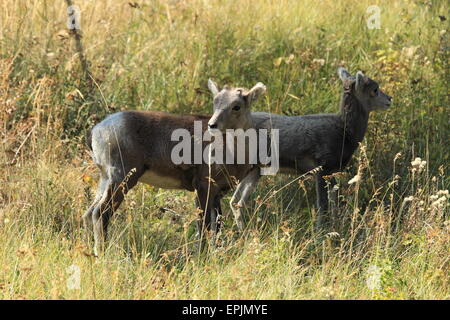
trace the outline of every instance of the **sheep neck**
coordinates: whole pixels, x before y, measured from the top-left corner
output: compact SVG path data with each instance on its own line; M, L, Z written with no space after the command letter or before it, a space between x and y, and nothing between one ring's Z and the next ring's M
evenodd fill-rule
M356 97L350 88L345 88L342 96L340 109L340 113L343 123L346 136L346 140L351 141L351 145L356 145L363 140L366 131L368 126L368 120L369 116L368 112Z

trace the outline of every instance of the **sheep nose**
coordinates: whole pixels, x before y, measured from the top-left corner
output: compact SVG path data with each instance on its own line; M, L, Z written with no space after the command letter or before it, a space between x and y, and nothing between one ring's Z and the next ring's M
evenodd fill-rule
M209 129L217 129L217 124L216 123L214 124L208 124Z

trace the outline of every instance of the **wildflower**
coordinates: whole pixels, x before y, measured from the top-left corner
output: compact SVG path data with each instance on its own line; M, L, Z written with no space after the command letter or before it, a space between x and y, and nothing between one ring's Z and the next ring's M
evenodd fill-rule
M421 166L426 164L426 161L421 161L423 160L419 157L416 157L411 163L412 166L416 168L420 168Z
M447 190L439 190L437 194L438 195L442 195L448 197L449 197L449 191Z
M317 64L321 66L323 66L325 63L325 59L313 59L313 64Z
M406 202L410 202L414 200L414 196L410 196L405 198L404 199L405 204Z
M401 177L399 175L395 175L393 179L389 184L389 187L393 187L392 186L397 184Z
M285 63L288 64L292 63L295 57L293 54L290 54L289 57L285 58Z
M412 171L415 172L417 172L416 171L420 173L425 167L427 162L426 161L421 159L420 157L416 157L411 163L412 167L413 167Z
M356 175L349 181L348 182L349 185L356 183L357 183L361 180L361 176L358 174Z
M435 208L443 208L445 205L447 201L447 197L445 196L443 196L439 198L432 203L431 206Z
M326 237L329 238L339 238L340 236L340 234L336 232L330 232L326 234Z
M275 59L274 59L273 63L275 67L279 67L281 64L283 60L283 57L279 57Z
M412 58L415 54L419 48L419 46L413 46L411 47L406 47L402 48L402 55L407 58Z

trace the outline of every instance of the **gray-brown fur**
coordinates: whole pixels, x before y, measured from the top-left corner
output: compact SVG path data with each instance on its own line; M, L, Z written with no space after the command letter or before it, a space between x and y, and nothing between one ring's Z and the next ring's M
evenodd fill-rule
M316 175L316 187L318 214L316 225L319 229L325 227L326 213L329 201L326 184L323 176L340 171L347 165L358 145L363 139L368 126L369 113L374 110L389 108L392 99L380 90L376 82L359 72L353 77L344 68L339 68L338 74L343 84L343 90L340 107L340 112L336 114L319 114L300 116L286 116L260 112L252 113L254 127L258 129L267 128L279 129L279 135L280 173L287 173L302 174L320 166L322 170ZM259 176L254 171L249 174L250 179L244 178L247 185L245 195L232 199L231 205L237 212L244 206L250 192L256 186ZM335 182L331 178L331 188Z
M265 93L266 89L265 85L261 83L257 83L252 89L248 90L244 88L231 88L227 86L220 91L216 84L211 80L208 81L208 86L214 97L214 112L208 123L208 129L216 129L220 131L227 129L248 129L253 127L250 107L252 103Z
M217 216L221 214L220 200L224 192L228 190L235 181L239 181L253 167L249 165L213 165L209 166L205 163L199 164L183 164L177 165L172 162L171 155L172 148L179 142L171 141L172 132L176 129L183 128L189 130L192 136L194 132L194 121L202 121L203 131L207 130L207 124L210 117L199 115L186 115L182 116L153 111L125 111L110 115L93 128L88 138L88 143L92 151L92 158L100 170L100 179L95 199L83 217L86 227L94 229L95 249L102 243L106 236L109 220L115 211L120 205L126 193L140 181L162 188L171 189L183 189L197 192L196 202L201 212L198 226L201 234L204 225L209 229L217 230ZM226 102L216 98L215 108L226 108ZM216 93L217 97L230 92L234 88L228 88Z
M257 83L252 89L248 90L241 88L231 88L225 87L221 92L214 81L208 80L208 86L214 97L214 113L208 123L208 129L223 131L227 129L242 129L246 130L253 127L253 118L251 114L250 105L266 92L266 86L261 83ZM259 168L255 166L252 169L239 184L232 197L231 204L232 211L239 230L243 230L242 210L237 208L240 204L233 204L234 199L246 196L252 189L248 182L253 180L255 176L259 176Z

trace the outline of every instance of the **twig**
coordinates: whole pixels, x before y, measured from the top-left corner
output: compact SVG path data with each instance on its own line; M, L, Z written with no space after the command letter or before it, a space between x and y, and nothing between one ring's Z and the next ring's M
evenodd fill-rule
M11 159L11 164L14 164L15 160L16 162L16 157L17 157L20 151L28 139L29 138L36 127L36 123L31 129L30 131L20 145L16 151L12 160Z
M73 28L69 30L72 35L73 35L75 42L76 46L76 50L79 56L80 61L82 70L83 72L83 76L87 84L91 89L93 88L92 83L91 73L89 71L88 62L84 53L83 44L82 46L81 38L82 36L80 32L77 28ZM66 0L67 6L68 8L72 6L73 6L73 1L71 0ZM70 14L68 12L68 17L71 18Z

